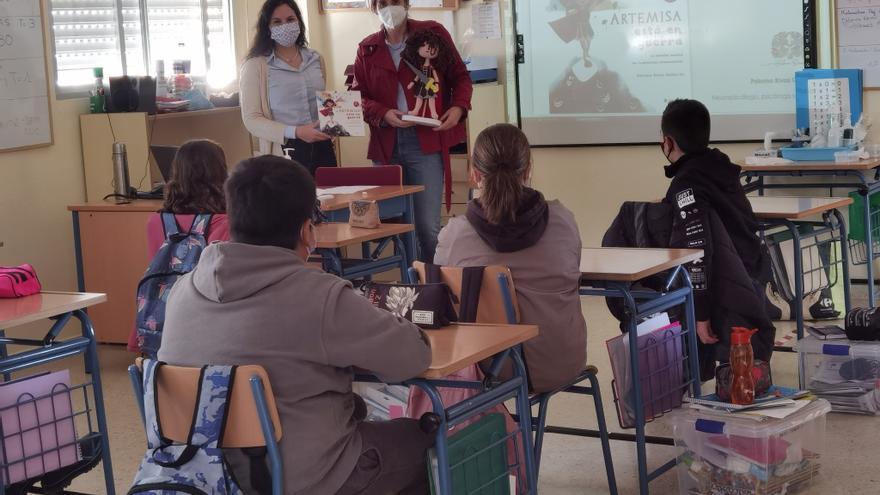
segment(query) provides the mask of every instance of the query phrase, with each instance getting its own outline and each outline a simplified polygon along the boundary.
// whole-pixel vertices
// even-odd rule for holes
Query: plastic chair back
[[[259,365],[244,365],[237,368],[229,405],[229,411],[222,444],[222,448],[246,448],[267,446],[250,379],[257,376],[262,383],[269,417],[273,426],[276,442],[282,438],[282,429],[273,392],[266,371]],[[189,440],[189,430],[196,405],[200,374],[200,368],[165,365],[159,369],[157,380],[159,417],[164,436],[174,442],[185,443]],[[136,366],[139,376],[142,372],[142,358],[137,358]],[[138,400],[142,408],[142,393]]]

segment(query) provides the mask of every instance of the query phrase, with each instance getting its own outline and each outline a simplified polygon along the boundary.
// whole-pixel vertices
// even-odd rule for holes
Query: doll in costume
[[[414,74],[414,78],[406,89],[413,91],[415,98],[415,107],[408,113],[414,116],[438,119],[442,112],[442,102],[438,104],[438,99],[441,91],[438,73],[444,73],[450,64],[452,56],[443,39],[435,32],[428,30],[422,30],[415,33],[407,39],[406,46],[402,54],[402,58]]]

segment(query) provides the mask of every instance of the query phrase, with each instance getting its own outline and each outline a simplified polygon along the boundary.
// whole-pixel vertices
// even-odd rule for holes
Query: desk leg
[[[841,239],[840,243],[842,267],[844,290],[845,314],[851,310],[851,285],[849,269],[849,257],[846,225],[842,214],[838,209],[834,209],[831,213],[835,216],[838,226],[839,234]]]
[[[404,234],[404,240],[406,248],[406,256],[405,256],[408,268],[418,258],[418,254],[415,229],[414,231]],[[414,196],[411,194],[406,196],[406,210],[403,216],[403,221],[408,224],[415,225]]]
[[[516,407],[520,430],[528,491],[529,494],[537,494],[537,471],[533,444],[531,406],[529,398],[526,368],[522,355],[522,346],[519,346],[510,354],[514,362],[515,374],[523,379],[516,396]]]
[[[395,236],[392,240],[395,254],[399,255],[401,260],[400,263],[400,279],[401,283],[408,283],[408,272],[411,262],[408,257],[406,247],[400,236]]]
[[[366,261],[371,259],[372,256],[371,247],[369,242],[365,242],[361,244],[362,252],[362,259]],[[368,281],[366,282],[372,281],[372,274],[363,276],[363,280]]]
[[[636,444],[637,456],[637,468],[639,484],[639,494],[647,495],[649,486],[646,455],[645,418],[641,386],[639,380],[639,359],[630,359],[631,374],[634,386],[632,388],[635,413]],[[620,287],[626,307],[627,320],[626,325],[627,336],[629,339],[630,349],[638,349],[637,334],[637,322],[638,308],[628,286],[624,285]]]
[[[77,282],[78,292],[85,292],[83,260],[79,219],[79,212],[73,210],[72,215],[72,220],[74,243]]]
[[[77,284],[77,292],[86,292],[84,277],[84,269],[82,248],[81,231],[78,211],[72,211],[72,223],[74,243]],[[87,361],[86,368],[86,373],[91,373],[90,366]],[[87,330],[83,325],[82,330],[84,334]]]
[[[448,427],[446,410],[438,391],[431,383],[423,380],[416,380],[411,384],[418,387],[424,391],[431,401],[434,413],[439,417],[440,421],[436,434],[435,442],[434,446],[437,460],[438,483],[440,491],[440,495],[452,495],[451,476],[451,468],[449,464],[447,436]]]
[[[7,346],[4,342],[0,346],[0,359],[4,359],[8,357],[8,353]],[[3,380],[6,382],[11,381],[12,377],[11,378],[11,373],[3,373]],[[6,337],[5,330],[0,329],[0,338]]]
[[[78,310],[74,314],[80,321],[83,328],[83,336],[91,340],[85,356],[85,363],[92,369],[91,377],[95,402],[95,408],[98,430],[101,434],[102,456],[106,491],[107,495],[115,495],[115,488],[112,467],[109,439],[109,432],[106,419],[96,340],[93,328],[89,318],[84,311]]]
[[[318,249],[316,250],[321,256],[323,268],[326,272],[331,273],[341,278],[345,278],[343,271],[343,266],[341,258],[336,250],[332,249]]]
[[[870,206],[871,192],[869,191],[864,195],[863,210],[865,231],[866,257],[867,261],[866,265],[868,292],[868,306],[871,308],[875,307],[875,298],[874,275],[873,263],[874,259],[873,241],[873,237]]]
[[[688,347],[688,365],[690,369],[689,377],[691,380],[691,394],[694,398],[702,396],[700,374],[700,368],[698,352],[698,336],[696,328],[696,321],[693,288],[687,270],[683,269],[678,273],[683,281],[684,285],[690,289],[685,300],[685,321],[686,327],[683,329],[687,336],[686,344]]]
[[[796,336],[798,342],[804,337],[804,316],[803,311],[804,289],[803,285],[804,281],[803,264],[800,235],[796,224],[788,220],[783,220],[783,224],[787,227],[792,235],[792,240],[795,278],[794,296],[793,307],[796,325]],[[799,386],[802,390],[805,386],[805,375],[801,372],[799,364]]]

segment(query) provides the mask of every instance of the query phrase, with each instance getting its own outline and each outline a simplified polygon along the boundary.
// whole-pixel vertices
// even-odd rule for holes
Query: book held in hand
[[[402,116],[401,119],[405,122],[409,122],[425,126],[434,128],[442,126],[442,121],[435,119],[427,117],[421,117],[407,114]]]
[[[365,136],[364,117],[360,91],[317,91],[316,95],[318,108],[319,130],[327,135],[344,137],[349,136]]]

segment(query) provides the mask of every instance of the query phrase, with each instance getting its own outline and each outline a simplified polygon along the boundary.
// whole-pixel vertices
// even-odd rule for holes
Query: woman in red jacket
[[[425,186],[425,192],[415,195],[415,224],[419,247],[418,259],[432,263],[440,229],[440,211],[445,184],[445,197],[448,208],[451,197],[451,177],[448,152],[450,147],[465,141],[466,133],[463,120],[471,106],[472,87],[470,77],[450,35],[442,25],[433,21],[419,21],[408,18],[409,0],[370,0],[371,10],[378,15],[382,23],[381,29],[363,40],[359,45],[355,65],[355,84],[352,89],[361,91],[366,121],[371,129],[368,156],[375,164],[400,164],[404,169],[404,183]],[[444,70],[437,70],[438,81],[434,81],[439,89],[435,103],[441,126],[433,128],[405,121],[401,118],[416,108],[417,94],[410,85],[420,75],[402,57],[409,37],[425,30],[433,32],[444,41],[442,49],[448,51]]]

